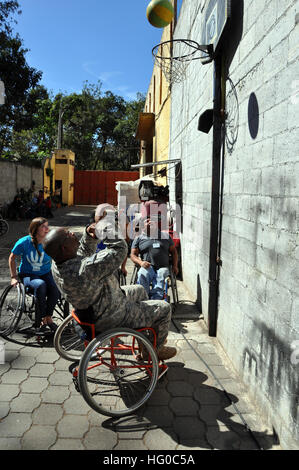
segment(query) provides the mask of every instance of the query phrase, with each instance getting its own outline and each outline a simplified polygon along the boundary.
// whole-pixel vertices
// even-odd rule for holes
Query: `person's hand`
[[[95,228],[96,224],[94,223],[90,225],[89,225],[86,230],[89,235],[90,236],[95,239],[96,239]]]
[[[14,277],[12,278],[11,279],[11,285],[15,287],[16,287],[19,282],[20,281],[16,278],[18,277]]]
[[[142,261],[140,265],[142,267],[146,269],[149,269],[151,265],[152,264],[146,261]]]

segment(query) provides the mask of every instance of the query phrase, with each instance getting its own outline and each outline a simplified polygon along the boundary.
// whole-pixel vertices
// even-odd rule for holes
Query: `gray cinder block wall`
[[[6,203],[12,202],[13,198],[17,194],[17,190],[24,189],[25,191],[29,189],[33,180],[36,182],[35,186],[37,191],[43,188],[43,170],[39,168],[17,164],[13,162],[5,161],[0,160],[0,205]]]
[[[299,158],[298,153],[299,101],[299,46],[299,0],[241,0],[232,3],[238,9],[227,42],[226,54],[229,77],[226,83],[227,109],[228,113],[224,163],[223,214],[220,286],[217,339],[263,414],[274,428],[284,449],[299,448],[299,252],[298,243],[299,221],[298,204]],[[183,205],[182,252],[184,280],[200,303],[205,320],[207,320],[209,287],[208,282],[212,160],[212,132],[205,134],[197,130],[198,118],[205,109],[213,107],[213,64],[202,66],[199,61],[193,61],[189,66],[186,79],[172,88],[172,101],[170,147],[170,158],[182,158]],[[176,38],[189,38],[201,43],[201,20],[207,1],[184,0],[175,33]],[[170,202],[175,203],[174,171],[170,172]]]

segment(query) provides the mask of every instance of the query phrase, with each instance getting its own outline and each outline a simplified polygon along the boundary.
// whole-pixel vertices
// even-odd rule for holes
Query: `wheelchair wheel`
[[[138,267],[135,265],[133,270],[130,282],[130,284],[135,284],[137,283],[138,271]]]
[[[111,330],[97,337],[89,343],[81,359],[78,374],[78,381],[80,390],[86,402],[97,412],[107,416],[116,417],[126,416],[144,405],[151,395],[157,382],[159,369],[157,356],[151,343],[141,332],[125,328]],[[140,354],[143,350],[143,357],[148,357],[148,360],[142,360]]]
[[[21,318],[24,307],[24,301],[25,297],[24,288],[22,284],[17,284],[16,287],[9,285],[3,292],[0,299],[0,334],[9,335],[15,331]]]
[[[80,359],[85,348],[85,344],[84,339],[80,338],[75,328],[75,321],[71,314],[66,318],[65,318],[58,328],[55,333],[54,340],[54,346],[58,354],[63,358],[67,360],[72,362],[77,361]]]
[[[119,282],[120,286],[125,286],[127,282],[126,281],[126,277],[120,269],[119,271]]]
[[[9,225],[8,224],[4,219],[0,218],[0,236],[5,235],[7,233],[9,229]]]
[[[70,306],[67,300],[62,297],[60,298],[59,298],[57,303],[54,309],[53,316],[53,320],[56,324],[57,320],[59,321],[59,324],[62,320],[67,318],[70,314]]]
[[[177,284],[176,277],[172,270],[170,270],[170,278],[172,297],[172,301],[175,305],[176,304],[179,302],[178,295]]]

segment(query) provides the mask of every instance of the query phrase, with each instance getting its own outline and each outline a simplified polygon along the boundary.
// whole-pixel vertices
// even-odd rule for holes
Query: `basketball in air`
[[[146,13],[148,20],[152,26],[159,28],[163,28],[170,24],[174,16],[174,9],[171,0],[152,0],[149,4],[147,8]]]

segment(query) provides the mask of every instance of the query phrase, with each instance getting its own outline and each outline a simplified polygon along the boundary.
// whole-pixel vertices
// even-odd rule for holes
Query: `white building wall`
[[[36,191],[43,189],[43,171],[41,168],[37,168],[23,165],[12,162],[1,160],[0,163],[0,205],[7,203],[11,203],[16,195],[18,190],[22,188],[26,191],[31,187],[32,180],[35,180],[35,185]]]
[[[299,348],[299,284],[298,243],[299,237],[298,192],[299,160],[298,152],[299,102],[298,90],[299,76],[298,48],[299,28],[299,0],[273,0],[267,1],[239,0],[239,11],[244,13],[239,19],[240,41],[233,51],[228,39],[230,81],[226,81],[229,113],[228,123],[232,125],[232,141],[225,146],[222,241],[219,307],[217,338],[256,401],[278,434],[282,444],[287,448],[298,447],[299,440],[298,407],[299,371],[294,347]],[[170,158],[181,158],[183,177],[183,214],[182,255],[184,280],[194,295],[198,296],[200,280],[203,315],[207,321],[209,286],[208,282],[212,157],[213,132],[205,134],[197,130],[199,116],[205,109],[213,107],[213,64],[202,66],[198,60],[189,65],[186,81],[173,85],[170,145]],[[184,0],[174,37],[192,39],[200,43],[202,14],[207,2],[203,1]],[[174,205],[174,174],[170,172],[169,180],[171,200]],[[199,221],[203,219],[201,240]]]

